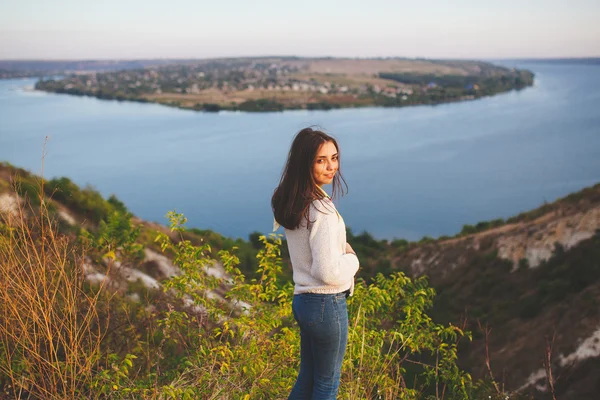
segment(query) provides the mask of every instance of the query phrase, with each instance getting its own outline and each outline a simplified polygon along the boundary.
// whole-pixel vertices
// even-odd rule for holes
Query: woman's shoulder
[[[310,209],[310,214],[314,216],[323,215],[333,215],[337,214],[337,212],[334,203],[328,198],[324,198],[320,199],[316,199],[311,202]]]

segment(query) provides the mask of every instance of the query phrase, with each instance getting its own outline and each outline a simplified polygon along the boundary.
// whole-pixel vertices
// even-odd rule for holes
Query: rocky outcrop
[[[541,262],[546,261],[551,257],[557,245],[561,246],[565,249],[569,249],[586,239],[591,238],[600,227],[600,206],[592,209],[566,216],[555,216],[549,221],[540,223],[535,221],[514,231],[498,236],[495,241],[499,257],[512,261],[513,265],[513,271],[518,268],[520,260],[526,259],[529,267],[534,268],[539,266]]]
[[[431,284],[438,292],[438,302],[433,311],[446,320],[456,323],[465,315],[472,321],[468,327],[475,335],[461,359],[464,365],[476,377],[488,376],[485,359],[488,349],[495,375],[507,389],[541,399],[550,398],[547,373],[542,364],[548,339],[552,341],[551,361],[556,387],[557,398],[586,399],[599,388],[597,377],[600,372],[600,315],[597,308],[600,301],[600,184],[514,218],[504,225],[473,234],[415,245],[397,255],[393,266],[414,276],[427,275]],[[485,343],[478,329],[478,322],[489,323],[493,333],[489,343]]]
[[[0,196],[0,213],[16,215],[18,212],[21,201],[19,197],[15,194],[9,193],[2,193]]]
[[[479,233],[423,245],[415,248],[404,257],[400,265],[408,263],[410,272],[415,276],[427,274],[434,279],[446,276],[448,272],[465,262],[466,256],[469,252],[488,251],[496,251],[498,257],[511,262],[513,273],[520,265],[534,268],[550,258],[558,245],[564,249],[570,249],[583,241],[592,237],[600,228],[600,202],[596,204],[589,204],[584,208],[566,206],[547,213],[532,221],[508,224]],[[600,185],[596,190],[600,193]]]

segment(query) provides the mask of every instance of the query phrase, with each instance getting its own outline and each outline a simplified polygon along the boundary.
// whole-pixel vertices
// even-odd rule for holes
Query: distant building
[[[397,93],[397,89],[394,87],[386,87],[382,89],[382,94],[388,97],[395,98]]]

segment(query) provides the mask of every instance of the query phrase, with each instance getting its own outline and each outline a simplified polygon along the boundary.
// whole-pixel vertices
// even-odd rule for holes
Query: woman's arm
[[[339,226],[338,215],[334,212],[321,212],[311,207],[311,219],[312,223],[310,228],[309,241],[312,256],[311,275],[317,279],[328,285],[338,286],[351,281],[358,270],[359,266],[359,261],[354,251],[343,254],[338,242]]]

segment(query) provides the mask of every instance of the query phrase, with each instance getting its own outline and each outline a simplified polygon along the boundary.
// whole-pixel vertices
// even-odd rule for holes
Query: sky
[[[162,0],[0,0],[0,59],[129,59],[152,58],[202,58],[275,55],[352,57],[466,58],[477,59],[578,57],[600,57],[600,0],[379,0],[295,0]]]

